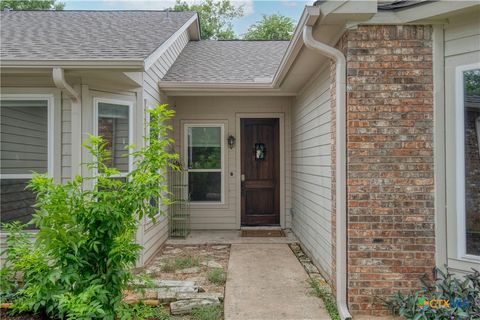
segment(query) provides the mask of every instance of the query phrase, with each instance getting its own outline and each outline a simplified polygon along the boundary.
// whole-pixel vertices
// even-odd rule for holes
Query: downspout
[[[313,22],[304,26],[303,35],[303,40],[306,47],[315,51],[333,60],[336,65],[335,75],[336,119],[336,292],[337,308],[342,319],[351,319],[352,317],[348,309],[347,300],[347,249],[346,228],[347,224],[346,201],[346,60],[344,55],[340,50],[315,40],[312,33]]]
[[[67,82],[64,75],[64,71],[63,68],[59,67],[54,67],[52,73],[53,80],[55,85],[57,88],[66,90],[69,94],[72,100],[77,102],[80,101],[80,96]]]

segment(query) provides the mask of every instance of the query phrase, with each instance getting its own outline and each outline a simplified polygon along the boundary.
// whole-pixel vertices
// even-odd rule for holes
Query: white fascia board
[[[445,16],[452,12],[476,7],[480,9],[480,4],[476,1],[434,1],[436,2],[425,3],[414,7],[396,11],[380,11],[367,21],[352,21],[347,24],[350,27],[363,24],[384,24],[388,25],[403,24],[447,24],[448,22]]]
[[[174,33],[160,46],[153,52],[144,60],[144,64],[145,70],[148,70],[165,52],[192,24],[196,23],[198,19],[195,13],[187,22]]]
[[[67,69],[90,69],[92,68],[97,69],[143,69],[144,65],[144,60],[140,59],[129,59],[107,60],[76,60],[73,59],[69,60],[0,60],[0,68],[46,68],[61,67]]]

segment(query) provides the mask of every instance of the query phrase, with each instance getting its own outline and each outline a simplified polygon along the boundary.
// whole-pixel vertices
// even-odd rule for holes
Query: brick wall
[[[388,314],[381,300],[399,290],[406,291],[414,290],[420,286],[419,278],[425,274],[429,274],[435,265],[434,252],[434,222],[433,121],[432,46],[431,31],[429,26],[361,26],[354,30],[349,30],[341,39],[338,46],[345,53],[347,60],[347,136],[348,266],[348,303],[352,314],[384,315]]]

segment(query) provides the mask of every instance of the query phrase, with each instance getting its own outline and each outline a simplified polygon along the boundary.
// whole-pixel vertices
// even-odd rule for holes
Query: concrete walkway
[[[321,320],[330,318],[323,306],[322,300],[309,294],[310,288],[308,282],[308,275],[290,249],[287,244],[233,244],[231,248],[225,294],[225,320],[303,320],[310,319]]]

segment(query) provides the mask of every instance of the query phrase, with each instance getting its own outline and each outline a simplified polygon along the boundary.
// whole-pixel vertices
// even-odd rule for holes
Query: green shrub
[[[118,170],[106,165],[111,156],[107,148],[107,141],[100,137],[91,136],[84,145],[95,160],[86,166],[97,175],[93,178],[76,177],[65,184],[55,184],[53,179],[44,175],[34,174],[29,186],[36,195],[35,213],[32,222],[39,229],[34,246],[29,247],[23,244],[10,246],[9,268],[14,272],[22,272],[24,285],[19,289],[13,307],[15,311],[30,311],[36,313],[45,313],[53,318],[86,319],[98,318],[114,320],[121,305],[122,291],[132,277],[130,270],[138,259],[141,246],[134,241],[139,222],[145,216],[154,220],[161,204],[168,205],[166,178],[163,172],[169,167],[176,169],[175,161],[179,156],[168,152],[173,140],[168,137],[171,127],[163,124],[173,116],[173,112],[163,104],[150,111],[150,138],[146,136],[146,147],[138,151],[131,151],[135,168],[123,179],[113,179],[119,174]],[[9,238],[19,237],[18,232],[13,232]]]
[[[226,280],[226,275],[223,269],[224,268],[214,268],[208,272],[207,277],[209,281],[210,282],[217,285],[221,285],[225,284]]]
[[[445,273],[436,267],[433,272],[435,280],[432,284],[425,279],[421,279],[425,287],[414,293],[403,295],[399,292],[395,294],[393,298],[387,301],[386,304],[394,313],[409,319],[419,320],[442,319],[480,319],[480,273],[475,270],[470,274],[461,279],[448,272]]]
[[[219,320],[223,319],[223,308],[220,306],[202,306],[204,307],[200,307],[193,310],[192,315],[194,320]]]

